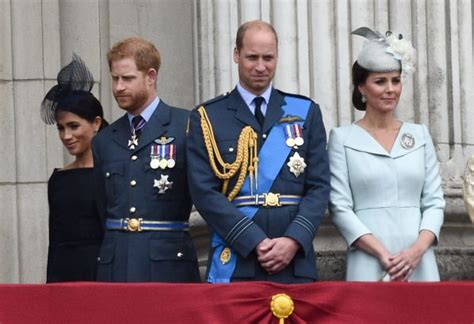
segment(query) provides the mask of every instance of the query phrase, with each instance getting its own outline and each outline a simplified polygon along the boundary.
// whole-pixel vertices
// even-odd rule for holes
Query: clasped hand
[[[423,251],[413,246],[411,246],[394,255],[386,257],[381,261],[388,274],[389,274],[392,281],[408,281],[409,278],[418,265],[423,255]]]
[[[291,238],[287,237],[278,237],[271,239],[267,238],[262,241],[258,244],[256,248],[257,258],[261,266],[270,274],[274,274],[279,272],[283,270],[293,259],[295,255],[299,248],[298,242]]]

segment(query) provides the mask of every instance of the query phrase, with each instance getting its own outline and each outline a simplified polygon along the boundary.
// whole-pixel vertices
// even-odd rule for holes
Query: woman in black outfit
[[[103,118],[103,110],[101,104],[90,92],[93,86],[93,76],[78,55],[74,54],[71,62],[60,71],[57,78],[58,82],[46,95],[41,105],[41,117],[46,124],[52,124],[56,123],[60,138],[69,153],[75,157],[73,162],[61,169],[55,169],[48,182],[49,220],[49,243],[47,269],[47,282],[84,281],[95,281],[97,259],[103,235],[103,230],[94,198],[93,177],[93,160],[91,148],[91,142],[94,135],[108,124]]]

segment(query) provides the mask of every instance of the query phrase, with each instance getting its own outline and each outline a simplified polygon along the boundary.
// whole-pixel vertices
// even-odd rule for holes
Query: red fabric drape
[[[284,285],[261,282],[227,284],[124,284],[80,283],[39,285],[22,284],[14,285],[0,285],[0,324],[21,323],[226,323],[278,323],[277,319],[271,314],[270,307],[271,296],[280,293],[285,293],[293,299],[295,307],[293,314],[284,323],[400,323],[474,323],[474,282],[410,283],[367,283],[321,282],[312,284],[292,285]]]

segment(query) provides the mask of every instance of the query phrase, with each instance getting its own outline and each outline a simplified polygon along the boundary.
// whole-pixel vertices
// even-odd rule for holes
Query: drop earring
[[[365,95],[362,95],[361,100],[362,103],[366,103],[367,101],[367,99]]]

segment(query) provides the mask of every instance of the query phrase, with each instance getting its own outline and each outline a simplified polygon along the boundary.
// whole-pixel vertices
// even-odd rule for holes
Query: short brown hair
[[[112,62],[130,57],[134,58],[136,66],[139,71],[145,72],[152,68],[158,72],[161,64],[161,58],[159,53],[155,46],[150,42],[140,37],[135,36],[124,39],[115,43],[113,47],[108,51],[107,56],[109,67],[111,70]]]
[[[259,20],[253,20],[255,21],[250,21],[243,24],[238,28],[236,39],[236,48],[239,52],[243,45],[243,39],[247,30],[254,28],[258,30],[266,29],[267,30],[273,33],[274,36],[276,41],[277,49],[278,47],[278,37],[276,32],[273,26],[270,24],[266,22]]]

